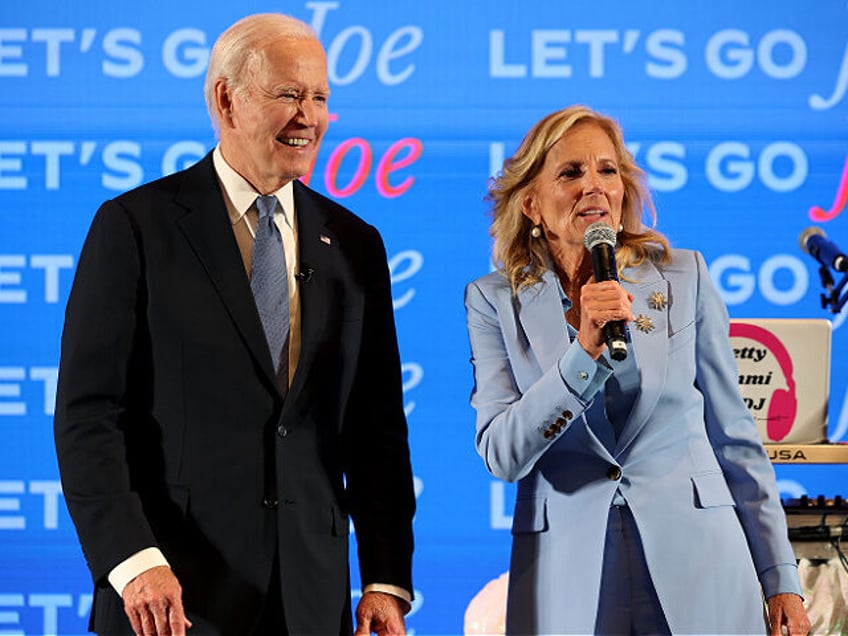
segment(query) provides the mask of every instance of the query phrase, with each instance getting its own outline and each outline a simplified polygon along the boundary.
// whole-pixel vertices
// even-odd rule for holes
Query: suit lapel
[[[624,270],[622,286],[634,296],[632,310],[638,321],[628,324],[632,344],[631,348],[641,375],[640,392],[618,440],[617,452],[621,452],[630,444],[647,421],[654,409],[665,384],[668,356],[668,304],[670,297],[668,283],[660,274],[654,265],[646,261],[640,267]],[[662,307],[652,303],[652,298],[665,299],[666,305]]]
[[[199,163],[187,171],[183,184],[176,196],[176,201],[185,211],[176,221],[190,246],[205,269],[248,348],[272,386],[276,386],[273,367],[247,276],[215,173],[211,153]]]
[[[316,348],[321,341],[332,307],[332,282],[335,278],[333,273],[338,252],[340,248],[339,239],[330,227],[330,219],[317,198],[300,181],[294,181],[294,197],[297,220],[298,247],[299,253],[297,283],[299,287],[301,315],[300,326],[300,338],[301,346],[296,370],[289,392],[293,397],[301,390],[315,356]]]
[[[515,299],[519,321],[527,337],[530,347],[540,366],[540,373],[555,365],[567,349],[570,343],[560,292],[560,288],[555,272],[546,270],[540,283],[520,289]]]

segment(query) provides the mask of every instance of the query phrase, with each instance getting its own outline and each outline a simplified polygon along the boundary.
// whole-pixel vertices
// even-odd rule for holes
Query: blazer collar
[[[547,268],[538,283],[520,289],[514,300],[519,321],[526,335],[531,348],[538,361],[542,371],[556,364],[568,348],[570,340],[561,298],[561,285],[554,271]]]
[[[632,311],[637,320],[628,324],[631,341],[631,353],[635,358],[641,376],[640,391],[617,443],[616,450],[618,454],[630,445],[653,411],[665,384],[668,359],[668,305],[671,300],[668,282],[653,263],[646,260],[640,266],[626,269],[622,272],[622,286],[633,296]]]
[[[299,286],[301,318],[300,323],[300,333],[301,347],[296,369],[289,391],[290,397],[298,394],[309,374],[310,366],[315,359],[335,300],[333,282],[337,277],[336,270],[342,247],[340,238],[333,230],[332,218],[322,201],[321,197],[296,179],[293,191],[296,215],[299,257],[299,269],[296,279]],[[295,401],[289,398],[285,404],[290,405]]]
[[[176,222],[190,246],[205,269],[250,352],[261,368],[264,377],[270,385],[276,387],[275,375],[264,334],[232,227],[214,170],[211,152],[204,159],[185,171],[182,184],[175,196],[175,201],[183,210]]]
[[[630,445],[640,429],[645,425],[659,398],[665,382],[668,348],[668,304],[671,300],[668,282],[653,263],[646,260],[637,267],[627,268],[622,272],[621,284],[633,297],[632,312],[640,321],[627,323],[631,340],[628,354],[634,356],[641,375],[641,389],[616,446],[616,453],[620,452]],[[518,319],[542,371],[555,365],[570,345],[561,298],[561,286],[555,273],[550,269],[545,271],[539,283],[521,289],[514,300]]]
[[[183,181],[174,201],[183,209],[176,221],[187,241],[204,267],[243,339],[270,386],[278,389],[262,326],[256,309],[249,283],[214,169],[211,152],[204,159],[185,171]],[[301,319],[301,348],[296,372],[289,390],[290,396],[302,386],[325,326],[328,313],[333,303],[331,280],[340,249],[340,240],[332,228],[332,219],[321,197],[296,180],[293,184],[298,236],[299,270],[296,279],[300,285]]]

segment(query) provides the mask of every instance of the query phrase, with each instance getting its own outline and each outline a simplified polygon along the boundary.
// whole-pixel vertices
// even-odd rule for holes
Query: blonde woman
[[[728,338],[728,315],[699,252],[673,249],[661,234],[643,224],[643,217],[655,215],[641,172],[626,149],[617,123],[585,107],[575,106],[550,114],[534,126],[489,188],[493,209],[492,233],[498,270],[467,285],[465,300],[475,382],[471,402],[477,412],[476,447],[491,475],[517,484],[507,615],[507,634],[781,634],[806,634],[809,626],[774,474],[754,422],[738,393],[735,362]],[[596,281],[583,234],[598,222],[613,232],[620,281]],[[626,322],[629,340],[624,360],[611,358],[602,328],[614,321]]]

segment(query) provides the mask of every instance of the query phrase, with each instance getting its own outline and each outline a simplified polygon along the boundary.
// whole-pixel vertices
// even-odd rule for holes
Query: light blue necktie
[[[288,278],[282,236],[274,220],[274,212],[278,204],[277,198],[273,195],[257,196],[256,206],[259,218],[256,227],[252,260],[251,287],[274,365],[281,387],[284,391],[287,387],[288,366],[286,341],[288,336],[290,319],[289,312]]]

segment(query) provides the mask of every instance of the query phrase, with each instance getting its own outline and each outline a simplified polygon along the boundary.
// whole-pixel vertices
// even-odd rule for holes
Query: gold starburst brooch
[[[658,310],[664,310],[667,305],[667,300],[663,293],[656,291],[649,296],[648,300],[648,304],[651,309]]]
[[[639,314],[635,320],[635,323],[638,330],[644,333],[649,333],[653,331],[655,327],[651,319],[647,316],[643,314]]]

